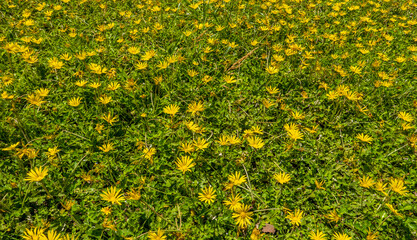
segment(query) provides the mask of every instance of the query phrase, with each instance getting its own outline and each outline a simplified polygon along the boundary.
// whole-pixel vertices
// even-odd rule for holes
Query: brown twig
[[[201,37],[208,31],[206,30],[204,31],[196,38],[194,43],[193,46],[193,47],[199,42]]]
[[[238,60],[234,63],[233,62],[232,66],[227,69],[226,72],[236,69],[240,67],[243,61],[251,55],[253,54],[253,52],[259,47],[256,47],[256,48],[252,50],[244,56]]]

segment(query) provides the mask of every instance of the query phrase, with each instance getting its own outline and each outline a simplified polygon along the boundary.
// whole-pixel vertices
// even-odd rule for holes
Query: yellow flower
[[[120,84],[116,82],[112,82],[107,86],[107,90],[114,91],[118,89],[119,87],[120,89]]]
[[[148,238],[151,240],[162,240],[166,239],[166,236],[165,236],[163,231],[159,229],[158,228],[157,232],[150,231],[148,234]]]
[[[129,47],[127,51],[132,54],[135,55],[139,53],[140,52],[140,48],[136,47]]]
[[[235,172],[234,174],[230,174],[228,177],[229,181],[235,186],[239,186],[240,185],[246,181],[246,176],[241,176],[240,172]]]
[[[279,91],[279,89],[275,87],[269,86],[267,86],[266,89],[268,92],[268,93],[272,95],[278,93]]]
[[[337,213],[335,209],[333,211],[326,215],[324,216],[332,222],[336,222],[337,223],[340,219],[340,218]]]
[[[157,154],[156,153],[156,149],[151,147],[149,148],[147,147],[143,149],[144,157],[145,158],[149,160],[152,160],[153,155]]]
[[[13,144],[10,146],[2,149],[2,151],[10,151],[15,149],[20,143],[21,142],[16,142],[18,143]]]
[[[193,163],[193,159],[187,156],[181,156],[181,158],[177,158],[176,164],[178,169],[183,172],[184,175],[186,171],[191,171],[191,168],[195,166],[195,163]]]
[[[289,212],[287,216],[285,217],[290,220],[292,225],[296,225],[299,226],[299,223],[300,225],[302,219],[303,211],[302,211],[298,209],[297,209],[293,212]]]
[[[334,236],[335,240],[351,240],[352,238],[351,236],[350,238],[347,234],[343,233],[334,233],[333,238]]]
[[[2,48],[4,49],[9,53],[18,53],[20,50],[20,45],[16,43],[6,43],[4,47]]]
[[[273,66],[270,66],[266,68],[266,71],[270,74],[272,75],[278,73],[279,71],[279,69]]]
[[[262,238],[265,234],[266,233],[261,233],[259,229],[255,227],[255,229],[254,227],[250,236],[250,239],[253,240],[257,240],[262,239]]]
[[[240,139],[236,136],[231,135],[227,135],[226,137],[229,144],[233,144],[232,145],[241,143],[241,139]]]
[[[39,96],[40,95],[31,94],[29,95],[28,95],[26,99],[27,99],[30,104],[31,105],[35,105],[39,107],[43,103],[45,103],[45,101],[43,101],[43,97]]]
[[[231,83],[235,83],[237,81],[234,76],[228,75],[226,75],[223,79],[225,82],[231,84]]]
[[[66,54],[62,54],[60,57],[60,59],[67,61],[70,61],[72,59],[72,55],[71,57],[67,52]]]
[[[224,205],[228,206],[230,210],[235,211],[237,211],[241,206],[241,205],[240,201],[244,199],[242,198],[241,197],[239,193],[235,195],[233,195],[223,202],[224,204]]]
[[[64,65],[64,63],[60,61],[55,57],[53,58],[48,60],[48,66],[52,68],[58,70],[56,69],[61,69]]]
[[[387,196],[388,195],[385,191],[387,186],[387,184],[380,181],[378,181],[375,185],[375,189],[378,191],[382,192],[383,194]]]
[[[251,136],[247,138],[248,141],[250,146],[254,148],[259,149],[263,147],[265,143],[264,143],[262,139],[256,136]]]
[[[310,235],[310,240],[326,240],[326,234],[325,234],[322,232],[318,230],[316,232],[312,231],[311,230],[309,237]]]
[[[165,61],[159,61],[159,64],[155,65],[160,69],[164,69],[169,68],[167,67],[171,64],[169,62]]]
[[[203,189],[202,188],[202,193],[199,193],[199,200],[206,203],[211,204],[215,199],[217,195],[215,195],[215,190],[210,186]]]
[[[191,30],[186,30],[188,31],[183,32],[184,35],[188,37],[189,36],[193,33]]]
[[[252,133],[263,134],[263,132],[261,128],[257,125],[254,126],[253,125],[250,129],[254,132]]]
[[[347,95],[347,93],[348,93],[350,89],[349,86],[343,85],[339,85],[336,89],[336,91],[340,96]]]
[[[416,126],[409,124],[411,123],[402,123],[401,125],[403,130],[405,130],[414,129],[415,127]]]
[[[214,79],[212,78],[214,77],[207,75],[205,75],[202,79],[202,81],[206,84]]]
[[[45,229],[41,228],[40,228],[34,227],[36,228],[29,229],[25,229],[24,235],[20,236],[24,239],[27,240],[39,240],[46,237],[45,236],[44,233]]]
[[[80,52],[82,53],[75,54],[75,57],[79,59],[79,60],[83,60],[87,57],[87,53],[85,52]]]
[[[107,68],[103,67],[97,64],[91,63],[89,65],[90,70],[94,73],[99,74],[99,75],[107,72]]]
[[[35,93],[40,96],[42,97],[46,97],[49,93],[50,91],[49,89],[41,88],[37,90],[36,89]]]
[[[330,91],[325,95],[327,96],[329,100],[333,100],[338,98],[339,97],[339,93],[335,91]]]
[[[321,88],[325,88],[323,89],[326,90],[329,88],[327,83],[323,82],[320,82],[319,89]]]
[[[141,70],[143,70],[147,68],[148,67],[148,63],[146,62],[137,62],[137,64],[135,64],[136,69]]]
[[[369,188],[373,186],[375,184],[373,180],[372,179],[372,178],[364,176],[363,178],[359,179],[360,183],[360,186],[365,188]]]
[[[197,149],[202,150],[208,147],[210,143],[205,140],[204,138],[200,138],[200,136],[197,140],[193,140],[194,144],[194,145]]]
[[[104,207],[101,209],[101,213],[102,211],[106,216],[110,214],[111,212],[111,208],[109,207]]]
[[[411,122],[415,119],[411,116],[412,115],[406,112],[400,112],[398,115],[399,118],[404,119],[402,120],[409,122]]]
[[[167,57],[167,61],[170,65],[171,64],[175,63],[179,61],[179,57],[176,55],[172,55]]]
[[[81,101],[82,98],[78,97],[74,97],[68,100],[68,105],[73,106],[71,107],[76,107],[80,105]]]
[[[119,121],[118,120],[118,116],[112,117],[111,113],[109,113],[106,115],[101,116],[101,119],[105,120],[107,122],[111,125],[115,122]]]
[[[235,213],[232,214],[232,217],[235,218],[236,223],[239,227],[244,228],[245,228],[251,223],[253,212],[249,212],[250,207],[249,205],[241,204],[237,209]]]
[[[291,176],[290,175],[283,172],[279,172],[281,173],[274,174],[273,178],[281,184],[283,184],[289,182],[291,180]]]
[[[99,102],[105,105],[111,102],[112,101],[112,97],[111,96],[103,95],[99,98]]]
[[[92,180],[92,178],[90,174],[86,173],[82,173],[80,177],[85,181],[87,182],[91,182]]]
[[[121,205],[120,201],[126,200],[125,199],[125,198],[119,194],[121,190],[117,190],[117,188],[115,187],[110,187],[110,189],[108,188],[102,192],[103,193],[99,195],[103,198],[101,199],[104,200],[113,203],[111,204],[117,203],[115,204]]]
[[[111,143],[108,143],[104,144],[98,148],[104,152],[108,152],[114,149],[113,144]]]
[[[194,132],[198,132],[202,130],[203,129],[192,121],[184,121],[184,123],[188,129]]]
[[[284,126],[285,131],[286,130],[288,137],[296,141],[296,140],[303,139],[303,133],[300,132],[297,125],[293,123],[289,124],[285,124]]]
[[[172,104],[170,105],[165,107],[163,110],[164,113],[174,116],[179,110],[180,109],[179,106],[175,105],[176,104]]]
[[[182,151],[186,153],[192,152],[194,151],[194,147],[192,143],[181,143],[181,146],[178,148]]]
[[[97,53],[95,51],[91,51],[86,53],[88,54],[86,55],[91,56],[95,56]],[[99,37],[100,37],[100,36],[99,35]]]
[[[127,199],[130,200],[136,200],[136,201],[140,199],[141,197],[140,188],[136,188],[138,189],[133,189],[128,192],[127,195],[128,195]]]
[[[190,4],[189,7],[193,9],[194,9],[194,10],[198,8],[201,3],[202,5],[202,2],[196,2],[198,3]]]
[[[148,50],[150,51],[146,51],[144,55],[141,56],[142,61],[147,61],[149,60],[156,55],[156,52],[153,50]]]
[[[55,232],[55,230],[49,230],[44,236],[40,237],[40,240],[61,240],[61,237],[59,233]]]
[[[369,228],[369,230],[366,238],[366,240],[377,240],[378,238],[378,234],[380,233],[376,232],[371,232]]]
[[[192,70],[187,70],[187,74],[191,77],[193,77],[199,74],[198,73],[198,72],[194,70],[190,69]]]
[[[80,86],[78,87],[82,87],[88,82],[84,80],[80,80],[76,82],[75,81],[75,85]]]
[[[197,102],[193,102],[188,105],[187,112],[191,112],[192,115],[198,114],[198,112],[200,112],[204,110],[204,107],[202,102],[200,100],[197,104]]]
[[[45,167],[46,168],[38,167],[40,168],[35,167],[35,168],[31,170],[31,171],[27,173],[27,177],[23,180],[33,182],[38,182],[42,180],[47,174],[48,173],[48,169]]]
[[[35,149],[29,148],[24,148],[20,149],[18,149],[14,150],[18,153],[16,153],[20,159],[24,157],[25,155],[29,158],[32,159],[36,157],[39,151],[40,150],[36,151]]]
[[[297,120],[301,120],[305,118],[305,115],[295,110],[291,112],[292,117]]]
[[[390,183],[390,187],[392,191],[396,192],[401,195],[405,195],[409,192],[408,191],[404,185],[404,183],[403,179],[399,179],[391,178]]]
[[[324,181],[317,182],[319,181],[315,180],[315,184],[318,189],[325,190],[324,186],[323,188],[324,182]]]
[[[105,218],[103,221],[102,226],[105,228],[112,229],[110,230],[117,231],[116,227],[109,219]]]
[[[61,204],[65,210],[69,211],[76,202],[73,200],[66,200],[62,203]]]
[[[253,46],[256,46],[259,42],[260,41],[254,40],[249,43]]]
[[[244,134],[243,137],[246,138],[250,136],[252,136],[256,133],[253,132],[253,130],[247,129],[248,130],[244,130]]]
[[[398,212],[393,206],[393,205],[386,203],[385,205],[390,209],[393,214],[394,212],[394,215],[398,216],[402,218],[403,218],[403,215]]]
[[[268,110],[271,106],[273,106],[276,104],[272,101],[267,100],[269,99],[264,99],[263,98],[262,103]]]
[[[228,136],[227,135],[223,135],[218,138],[220,139],[215,142],[218,142],[220,145],[225,146],[230,144],[228,138]]]
[[[361,133],[359,134],[357,134],[356,138],[364,142],[371,143],[373,139],[373,138],[365,134]]]
[[[155,85],[159,85],[163,80],[162,76],[156,76],[158,77],[154,77],[153,80],[155,84]]]
[[[360,75],[362,70],[360,67],[355,66],[351,66],[350,69],[353,73]]]
[[[406,61],[407,59],[401,56],[398,57],[394,59],[394,60],[398,62],[398,63],[402,63]]]

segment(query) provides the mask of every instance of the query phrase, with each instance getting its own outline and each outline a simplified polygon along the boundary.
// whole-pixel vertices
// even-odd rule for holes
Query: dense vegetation
[[[4,239],[62,240],[79,239],[330,239],[342,240],[417,239],[417,207],[416,203],[417,165],[417,131],[415,125],[417,102],[417,4],[412,1],[390,0],[376,1],[348,0],[268,0],[141,1],[137,0],[0,0],[0,236]]]

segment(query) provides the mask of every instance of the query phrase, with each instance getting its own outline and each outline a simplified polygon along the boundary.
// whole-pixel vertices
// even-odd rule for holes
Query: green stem
[[[188,185],[186,179],[185,172],[183,175],[185,189],[186,194],[187,193]]]
[[[33,113],[34,119],[37,125],[39,125],[38,118],[37,117],[36,110],[33,106]]]
[[[44,183],[45,182],[41,182],[41,185],[47,194],[48,196],[48,198],[52,198],[52,196],[48,190],[47,189]]]
[[[280,184],[280,188],[279,195],[276,197],[274,207],[278,206],[277,205],[278,199],[280,199],[282,195],[282,192],[283,186],[284,185]]]
[[[12,62],[11,55],[12,54],[8,53],[8,58],[10,66],[10,67],[12,74],[14,74],[14,70]]]
[[[24,206],[26,201],[27,195],[28,193],[31,189],[32,184],[29,184],[28,190],[26,192],[22,202],[22,210]]]

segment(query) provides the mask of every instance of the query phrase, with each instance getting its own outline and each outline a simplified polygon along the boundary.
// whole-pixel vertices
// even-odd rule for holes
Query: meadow
[[[142,239],[213,239],[406,240],[417,240],[417,124],[417,2],[401,0],[201,0],[2,0],[0,6],[0,238],[33,240]]]

